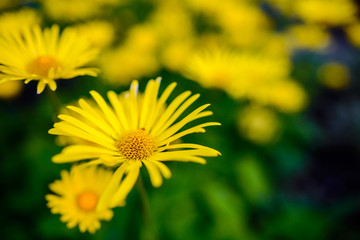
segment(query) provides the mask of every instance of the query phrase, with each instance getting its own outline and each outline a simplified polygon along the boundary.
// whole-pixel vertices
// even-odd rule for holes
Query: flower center
[[[98,195],[91,191],[87,191],[78,195],[77,200],[77,205],[81,210],[86,211],[91,211],[95,209],[98,201]]]
[[[30,73],[39,75],[45,77],[47,77],[50,70],[51,69],[53,68],[55,72],[60,66],[60,63],[55,59],[53,57],[47,56],[40,56],[28,64],[28,70]]]
[[[133,130],[127,132],[121,136],[118,142],[118,149],[121,154],[128,160],[143,160],[151,156],[157,148],[157,146],[154,138],[143,130],[142,129],[138,130]]]

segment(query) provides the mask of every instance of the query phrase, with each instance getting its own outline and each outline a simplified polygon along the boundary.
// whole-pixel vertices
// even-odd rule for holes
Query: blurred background
[[[62,150],[56,139],[47,133],[57,119],[48,92],[36,95],[36,81],[25,86],[21,80],[0,84],[0,157],[0,181],[2,194],[1,239],[146,239],[151,236],[155,239],[291,239],[337,239],[360,240],[360,89],[358,77],[360,73],[360,34],[359,1],[351,0],[137,0],[46,0],[40,1],[2,0],[0,4],[0,34],[17,27],[13,19],[22,24],[49,26],[57,23],[62,29],[69,26],[76,28],[101,52],[94,64],[102,70],[99,77],[79,77],[69,80],[59,80],[56,93],[62,107],[82,97],[89,97],[89,91],[95,89],[103,95],[110,89],[119,93],[129,88],[130,80],[139,79],[141,91],[145,88],[148,79],[162,76],[162,89],[175,80],[179,84],[171,98],[186,90],[202,94],[196,105],[210,103],[214,115],[210,120],[221,122],[221,127],[208,128],[206,134],[196,134],[185,137],[183,141],[194,142],[217,149],[223,154],[219,158],[208,158],[208,163],[204,166],[193,163],[168,163],[174,176],[157,189],[152,187],[146,171],[142,172],[150,202],[151,230],[143,227],[140,195],[135,187],[129,195],[126,207],[115,208],[114,217],[110,222],[102,222],[102,228],[93,235],[80,233],[78,228],[70,229],[46,208],[45,194],[49,193],[48,184],[60,178],[60,170],[69,169],[70,165],[58,165],[51,162],[51,157]]]

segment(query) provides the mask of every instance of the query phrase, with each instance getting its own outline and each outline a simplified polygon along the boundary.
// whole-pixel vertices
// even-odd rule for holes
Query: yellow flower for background
[[[262,144],[266,144],[274,141],[279,133],[280,127],[280,123],[275,113],[268,109],[258,106],[254,105],[250,105],[242,110],[238,117],[238,122],[237,122],[240,133],[246,138],[256,143]]]
[[[287,14],[291,14],[293,11],[294,4],[294,0],[265,0],[268,2],[273,6],[274,6],[280,10],[284,13]]]
[[[190,8],[194,11],[202,13],[208,18],[208,23],[220,27],[221,31],[226,37],[228,41],[237,46],[242,47],[247,47],[252,45],[256,42],[261,41],[262,38],[269,35],[270,24],[268,19],[264,13],[260,9],[258,4],[253,1],[247,1],[225,0],[220,2],[215,0],[206,1],[204,0],[189,0],[187,2]]]
[[[218,7],[218,11],[214,19],[223,30],[224,34],[228,37],[229,41],[239,47],[247,47],[251,46],[255,43],[261,41],[261,39],[270,36],[270,28],[271,24],[265,14],[260,10],[259,6],[253,3],[246,2],[242,1],[227,1],[224,3],[219,3]]]
[[[355,4],[352,0],[296,0],[294,3],[294,13],[301,17],[304,21],[308,23],[323,24],[333,26],[337,26],[347,24],[355,21],[357,8]]]
[[[194,80],[199,82],[202,86],[207,87],[214,87],[226,90],[231,84],[233,82],[237,81],[239,74],[237,58],[236,54],[228,50],[217,47],[206,50],[199,50],[190,55],[187,61],[182,72],[186,77]]]
[[[0,72],[4,73],[0,77],[0,83],[12,80],[24,80],[26,84],[32,80],[38,80],[37,91],[38,94],[42,92],[47,84],[53,92],[57,87],[55,79],[69,79],[81,75],[86,75],[97,76],[97,69],[91,68],[80,68],[96,57],[97,51],[90,47],[87,40],[78,35],[75,29],[70,28],[66,28],[60,36],[59,31],[59,27],[55,25],[42,31],[40,27],[37,25],[31,28],[27,28],[23,31],[16,34],[6,35],[0,36],[0,65]]]
[[[61,180],[57,180],[48,186],[55,193],[46,195],[47,204],[53,214],[61,214],[60,220],[63,222],[67,222],[67,227],[72,228],[78,225],[81,232],[87,231],[93,233],[101,227],[100,220],[104,220],[108,221],[113,217],[113,213],[111,209],[107,208],[100,210],[96,209],[101,197],[112,178],[112,171],[102,168],[98,168],[94,166],[87,167],[77,166],[73,166],[69,172],[65,170],[61,172]]]
[[[263,91],[264,97],[265,95],[264,101],[262,104],[274,106],[279,110],[288,113],[293,113],[298,112],[304,109],[308,102],[308,98],[303,88],[296,82],[289,80],[283,80],[285,81],[280,81],[272,86],[270,86]]]
[[[289,30],[288,34],[289,40],[289,44],[290,44],[292,48],[300,48],[314,50],[319,50],[324,48],[329,45],[330,40],[330,36],[328,32],[323,28],[321,26],[315,25],[293,25]]]
[[[323,65],[319,68],[318,73],[319,78],[322,83],[326,86],[333,89],[342,89],[346,88],[349,84],[350,80],[350,73],[347,67],[344,65],[340,63],[335,62],[331,62]]]
[[[355,46],[359,48],[360,48],[360,22],[356,22],[345,28],[345,31],[347,35],[349,41]]]
[[[237,63],[238,77],[234,83],[233,81],[229,87],[228,93],[235,98],[240,98],[251,99],[256,101],[260,101],[264,98],[262,91],[263,89],[267,89],[283,79],[287,79],[290,73],[291,67],[290,61],[287,57],[283,56],[278,56],[278,57],[249,52],[243,52],[239,53]]]
[[[52,158],[53,162],[60,163],[75,162],[85,160],[89,160],[88,164],[102,164],[117,167],[112,180],[101,199],[99,209],[108,206],[115,206],[124,200],[133,187],[138,177],[140,168],[144,164],[148,171],[152,185],[159,188],[163,181],[162,177],[171,178],[171,172],[162,161],[173,161],[194,162],[203,164],[207,161],[203,157],[220,155],[218,151],[198,144],[182,143],[177,144],[173,142],[190,133],[205,132],[204,127],[217,125],[221,124],[214,122],[206,122],[185,128],[183,127],[197,119],[211,115],[212,111],[203,111],[210,105],[208,104],[198,107],[190,113],[180,118],[184,112],[198,98],[199,94],[191,96],[191,92],[187,91],[179,95],[166,107],[166,101],[177,83],[170,84],[158,98],[160,79],[156,80],[150,80],[143,95],[138,94],[138,81],[133,81],[129,92],[119,96],[112,91],[107,93],[110,105],[95,91],[90,92],[97,104],[95,107],[83,99],[79,99],[79,106],[67,106],[74,114],[63,114],[58,116],[62,121],[54,124],[54,128],[49,130],[49,134],[60,135],[83,139],[88,143],[66,146],[60,154],[56,155]],[[125,173],[126,177],[121,181]]]
[[[7,34],[13,32],[17,33],[18,32],[26,28],[28,28],[41,23],[41,18],[38,12],[29,8],[25,8],[15,12],[6,12],[0,15],[0,34]]]
[[[149,25],[139,25],[134,27],[129,31],[128,36],[124,43],[120,46],[103,53],[103,55],[100,61],[100,66],[105,77],[112,85],[116,86],[129,84],[131,80],[129,79],[137,79],[154,74],[159,68],[159,63],[155,52],[157,48],[158,40],[154,31]]]
[[[10,81],[0,84],[0,98],[5,99],[10,99],[15,97],[19,95],[23,88],[23,84],[21,82],[17,81]]]
[[[48,15],[52,18],[59,21],[74,21],[87,19],[95,16],[99,14],[103,11],[105,7],[111,7],[122,1],[116,0],[85,0],[87,1],[81,0],[40,0],[47,15]]]
[[[79,35],[84,36],[90,43],[93,46],[101,49],[107,47],[113,42],[115,35],[115,31],[114,27],[110,22],[104,21],[92,21],[90,22],[89,22],[77,25],[75,27],[79,33]]]
[[[0,10],[2,10],[16,6],[18,3],[19,5],[19,0],[1,0],[0,3]]]

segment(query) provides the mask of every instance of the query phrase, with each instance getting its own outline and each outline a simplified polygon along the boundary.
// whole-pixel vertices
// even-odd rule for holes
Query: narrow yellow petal
[[[119,187],[119,185],[124,174],[125,170],[127,166],[126,164],[122,164],[114,173],[110,182],[104,191],[100,198],[96,209],[97,211],[101,211],[107,208],[111,203],[111,199],[113,198],[113,194],[116,192]]]
[[[163,176],[167,179],[171,178],[171,174],[172,175],[170,170],[166,165],[159,161],[148,160],[150,161],[156,165],[160,171]]]
[[[160,118],[155,124],[152,129],[151,132],[152,135],[155,136],[157,135],[160,129],[166,121],[174,112],[178,107],[187,97],[191,95],[191,91],[187,91],[181,94],[172,101]]]
[[[129,172],[122,182],[121,181],[120,186],[116,192],[112,197],[111,203],[110,206],[113,207],[117,206],[119,202],[122,202],[127,196],[134,186],[137,180],[139,173],[139,167],[133,167]]]
[[[159,140],[157,141],[161,141],[173,135],[177,132],[184,126],[188,123],[194,120],[198,114],[199,113],[210,105],[211,104],[206,104],[199,107],[192,112],[180,121],[173,125],[165,131],[159,135],[153,135]]]
[[[99,93],[93,90],[89,92],[90,93],[97,103],[100,108],[103,112],[106,118],[110,124],[117,133],[119,133],[121,128],[120,124],[115,114],[111,108],[108,105]]]
[[[160,187],[162,184],[163,180],[158,168],[157,167],[154,163],[150,161],[144,160],[143,162],[148,171],[152,185],[155,187]]]

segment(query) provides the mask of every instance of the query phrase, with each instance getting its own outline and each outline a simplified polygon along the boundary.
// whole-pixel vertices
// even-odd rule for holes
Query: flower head
[[[82,75],[86,75],[97,76],[97,69],[91,68],[80,68],[95,57],[97,50],[90,47],[88,42],[83,38],[80,37],[74,29],[70,28],[65,29],[61,35],[59,35],[59,27],[55,25],[42,31],[38,25],[31,28],[26,28],[22,31],[12,34],[7,34],[0,37],[0,72],[4,73],[0,75],[0,83],[11,80],[23,80],[27,83],[32,80],[38,80],[37,93],[42,93],[47,83],[53,92],[57,87],[55,79],[67,79]]]
[[[67,106],[74,113],[58,115],[62,121],[54,124],[54,128],[49,130],[50,134],[60,135],[82,139],[83,143],[65,147],[61,153],[53,157],[54,163],[74,162],[84,160],[89,160],[88,164],[104,164],[110,166],[118,167],[113,178],[99,204],[103,206],[108,205],[115,206],[125,198],[134,185],[138,177],[140,167],[144,164],[148,171],[153,186],[158,187],[162,184],[162,177],[171,178],[171,172],[162,161],[173,161],[194,162],[203,164],[207,161],[203,157],[220,155],[218,151],[198,144],[182,143],[173,143],[181,137],[192,133],[205,132],[204,127],[221,124],[214,122],[206,122],[184,129],[184,126],[197,119],[211,115],[212,111],[204,111],[210,104],[201,106],[182,118],[183,113],[198,98],[199,94],[188,97],[192,94],[189,90],[179,95],[167,107],[165,103],[177,83],[170,84],[158,98],[160,83],[160,77],[156,80],[150,80],[143,95],[138,93],[138,82],[134,80],[129,91],[119,96],[112,91],[107,93],[111,106],[95,91],[90,92],[96,103],[79,99],[79,106]],[[123,174],[127,174],[122,182]]]
[[[108,207],[100,211],[96,209],[100,198],[111,179],[112,175],[112,171],[102,168],[98,168],[94,166],[84,167],[78,165],[73,167],[69,172],[65,170],[61,172],[61,180],[57,180],[48,186],[56,194],[50,194],[46,195],[46,199],[48,202],[48,206],[54,214],[58,213],[62,215],[60,220],[67,223],[67,228],[72,228],[78,225],[81,232],[87,231],[93,233],[100,228],[100,220],[105,220],[109,221],[113,215],[113,213]]]
[[[20,31],[25,28],[31,27],[40,23],[41,22],[41,18],[39,13],[32,9],[28,8],[24,8],[20,10],[12,12],[6,12],[0,15],[0,34],[5,34],[11,32],[16,32]]]

